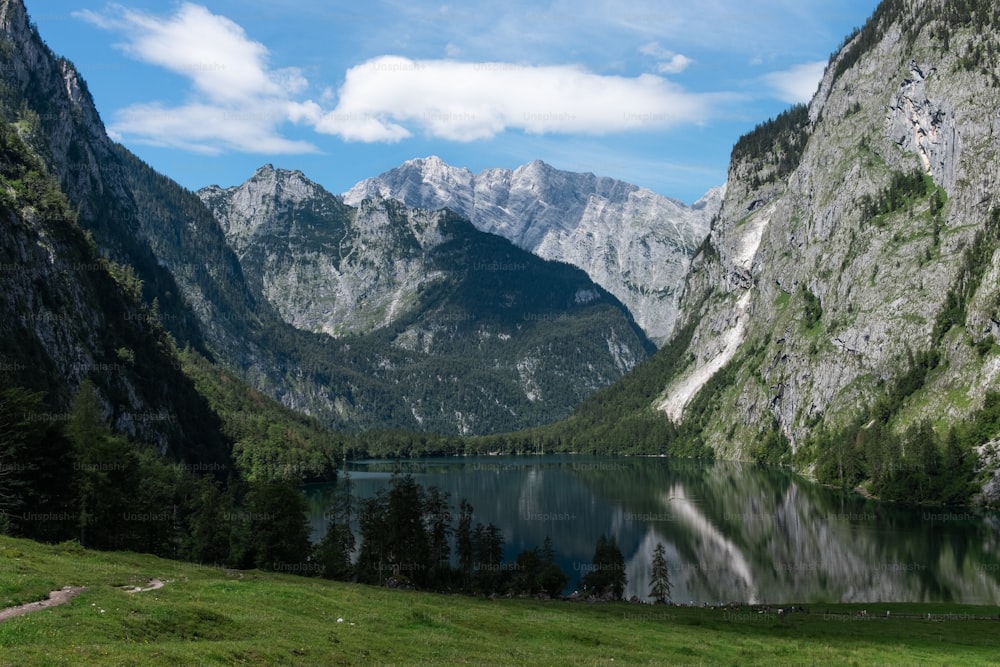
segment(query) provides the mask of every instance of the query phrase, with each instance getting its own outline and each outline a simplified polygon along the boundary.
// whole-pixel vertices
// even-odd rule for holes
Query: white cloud
[[[316,152],[310,143],[286,139],[268,129],[296,113],[300,116],[307,115],[301,107],[261,106],[251,110],[221,107],[216,105],[195,103],[174,107],[154,103],[133,105],[117,113],[113,129],[115,135],[124,138],[135,138],[148,145],[173,147],[204,154],[217,154],[230,150],[255,153],[299,153]]]
[[[689,58],[681,54],[674,54],[669,60],[658,63],[657,68],[658,72],[666,74],[676,74],[685,70],[693,61]]]
[[[176,107],[167,107],[159,103],[138,104],[118,112],[109,129],[117,136],[153,145],[173,146],[206,153],[234,150],[250,152],[295,153],[316,151],[308,142],[286,140],[277,130],[283,123],[315,120],[320,113],[314,104],[294,102],[291,97],[305,90],[309,84],[297,68],[269,69],[268,50],[263,44],[250,39],[239,25],[198,5],[184,2],[173,15],[165,18],[113,5],[103,14],[90,11],[76,12],[76,16],[106,30],[123,33],[127,41],[118,46],[126,53],[136,59],[182,75],[191,81],[195,101]]]
[[[828,61],[824,60],[798,65],[787,70],[767,74],[762,77],[765,85],[771,88],[777,98],[787,103],[809,103],[816,91],[824,73]]]
[[[602,134],[640,129],[649,130],[706,120],[719,96],[692,94],[658,76],[646,74],[634,78],[598,75],[578,66],[531,66],[499,62],[470,63],[445,60],[417,60],[385,55],[349,69],[339,93],[339,105],[323,117],[316,126],[319,131],[358,141],[396,141],[410,136],[416,130],[435,137],[464,142],[490,138],[506,130],[521,130],[533,134],[556,133]]]
[[[694,62],[691,58],[662,47],[658,42],[651,42],[639,48],[641,53],[652,57],[660,61],[656,67],[658,73],[665,74],[677,74],[685,70],[688,66]]]
[[[240,25],[199,5],[185,1],[171,15],[159,16],[114,5],[102,12],[82,11],[75,15],[99,27],[123,35],[119,48],[133,58],[184,76],[190,81],[189,99],[183,103],[145,102],[117,111],[108,129],[122,140],[213,154],[228,151],[279,153],[316,152],[312,143],[287,139],[280,130],[289,124],[301,124],[348,141],[396,142],[417,134],[460,142],[491,138],[510,129],[531,134],[598,134],[657,130],[682,124],[706,122],[725,94],[693,94],[659,75],[681,73],[693,60],[651,41],[639,50],[656,60],[655,72],[632,77],[598,74],[579,65],[527,65],[511,62],[472,62],[453,59],[464,50],[456,41],[445,44],[449,59],[417,60],[394,56],[378,56],[347,70],[339,91],[323,90],[316,101],[302,99],[310,84],[297,68],[272,69],[267,47],[249,37]]]

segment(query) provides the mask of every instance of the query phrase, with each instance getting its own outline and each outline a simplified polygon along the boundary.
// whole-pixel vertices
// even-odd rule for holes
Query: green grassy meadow
[[[615,603],[597,604],[507,599],[494,600],[390,590],[258,571],[239,572],[172,561],[146,555],[89,551],[72,544],[53,546],[0,536],[0,609],[46,598],[49,591],[72,585],[88,589],[67,604],[0,622],[0,665],[575,665],[981,665],[1000,664],[1000,608],[941,604],[806,605],[806,612],[779,617],[776,613]],[[169,582],[159,590],[130,594],[118,587],[145,584],[156,577]]]

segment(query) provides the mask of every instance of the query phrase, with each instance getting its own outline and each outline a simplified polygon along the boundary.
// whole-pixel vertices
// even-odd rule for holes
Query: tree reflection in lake
[[[437,486],[450,493],[456,516],[460,498],[471,502],[477,522],[497,524],[507,540],[504,557],[512,562],[521,551],[540,546],[550,536],[572,591],[588,567],[599,535],[613,535],[625,556],[628,579],[626,595],[649,599],[652,559],[657,542],[664,543],[675,601],[687,603],[756,602],[796,602],[941,601],[1000,604],[1000,515],[971,508],[927,508],[892,505],[824,488],[782,470],[730,462],[705,462],[656,458],[617,458],[553,455],[549,456],[452,458],[394,462],[354,462],[350,468],[356,496],[364,498],[387,486],[393,469],[414,474],[424,487]],[[327,523],[324,516],[333,485],[316,485],[307,489],[314,540],[319,540]]]

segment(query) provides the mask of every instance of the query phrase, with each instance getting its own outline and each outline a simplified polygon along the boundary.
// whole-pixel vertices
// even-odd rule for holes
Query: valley
[[[172,38],[111,47],[149,64],[175,58],[190,37],[187,20],[245,50],[242,62],[170,66],[226,114],[231,141],[242,127],[270,149],[225,151],[208,140],[172,146],[122,140],[136,127],[168,126],[201,106],[132,106],[106,119],[78,66],[50,50],[23,0],[0,0],[0,615],[0,664],[713,664],[856,663],[988,664],[995,659],[1000,545],[1000,147],[1000,8],[983,0],[887,0],[828,57],[814,93],[738,137],[722,182],[689,205],[630,182],[533,159],[474,170],[441,158],[433,148],[549,146],[565,133],[585,146],[619,132],[614,94],[569,113],[510,112],[520,98],[475,86],[478,114],[377,107],[422,85],[461,108],[440,72],[487,73],[498,88],[559,73],[565,100],[599,85],[697,110],[753,96],[696,94],[669,79],[702,64],[650,41],[637,51],[661,62],[636,77],[543,64],[463,63],[450,42],[446,60],[354,56],[341,84],[305,101],[305,70],[270,66],[264,44],[251,39],[236,20],[187,2],[168,20],[130,8],[67,15],[102,29],[162,30]],[[407,142],[418,155],[336,194],[310,175],[340,157],[273,134],[291,128],[336,137],[350,156],[363,144]],[[207,166],[229,151],[244,155],[239,180],[184,186],[138,157],[162,150],[192,150]],[[264,100],[258,114],[236,105]]]

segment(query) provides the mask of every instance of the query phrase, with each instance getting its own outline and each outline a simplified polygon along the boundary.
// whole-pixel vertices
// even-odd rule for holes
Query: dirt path
[[[134,593],[145,592],[162,588],[167,582],[157,578],[151,579],[146,587],[136,586],[128,586],[120,587],[128,593]]]
[[[49,599],[0,610],[0,622],[19,616],[66,603],[74,597],[78,595],[85,590],[85,587],[64,587],[62,590],[49,592]]]

